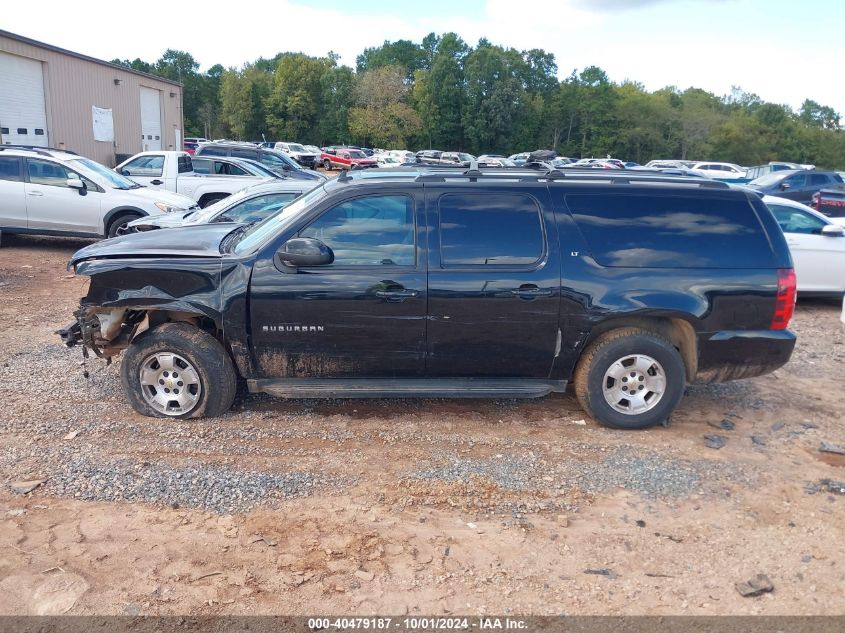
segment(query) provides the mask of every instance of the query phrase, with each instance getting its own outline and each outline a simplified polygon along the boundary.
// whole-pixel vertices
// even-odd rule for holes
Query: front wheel
[[[112,220],[108,227],[106,235],[110,238],[127,234],[135,231],[128,227],[129,223],[139,218],[138,214],[129,214],[122,214]]]
[[[327,159],[323,161],[323,166],[326,171],[330,171],[332,170],[332,166],[331,161]]]
[[[642,429],[661,423],[668,419],[681,399],[686,381],[685,366],[679,353],[670,342],[658,334],[639,328],[620,328],[603,334],[586,349],[576,369],[574,384],[576,396],[583,409],[604,426],[622,429]]]
[[[221,344],[210,334],[186,323],[165,323],[145,333],[126,350],[121,365],[121,380],[124,392],[132,407],[140,414],[152,417],[194,418],[220,416],[232,406],[237,386],[237,379],[232,362]]]

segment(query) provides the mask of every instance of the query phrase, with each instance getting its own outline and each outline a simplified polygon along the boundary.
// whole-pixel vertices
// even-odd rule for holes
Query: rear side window
[[[446,194],[439,198],[441,265],[445,268],[498,265],[513,266],[531,266],[542,258],[544,251],[544,239],[539,207],[532,197],[522,194],[503,193],[499,194]]]
[[[19,158],[6,156],[7,157],[0,156],[0,180],[10,181],[14,181],[18,182],[22,180],[21,173],[21,162]]]
[[[192,160],[190,156],[182,155],[178,157],[177,169],[178,173],[188,173],[193,171]]]
[[[828,175],[824,174],[809,174],[809,185],[824,185],[830,182]]]
[[[565,195],[565,200],[595,259],[603,266],[645,268],[766,268],[775,266],[774,257],[765,232],[753,208],[745,198],[733,198],[698,195],[656,195],[592,193]]]
[[[195,173],[206,174],[210,174],[212,167],[212,161],[208,159],[198,158],[191,161]]]
[[[219,147],[207,146],[199,149],[199,154],[205,156],[227,156],[227,151],[225,147]]]
[[[258,154],[257,150],[248,149],[244,148],[233,148],[231,152],[231,156],[236,157],[255,159]]]

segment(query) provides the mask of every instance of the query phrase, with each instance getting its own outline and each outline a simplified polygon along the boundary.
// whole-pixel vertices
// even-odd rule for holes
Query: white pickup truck
[[[244,188],[258,183],[273,180],[252,176],[220,175],[208,175],[194,173],[190,155],[180,151],[148,151],[137,154],[115,167],[115,171],[146,187],[180,193],[193,199],[203,208],[226,197],[231,194]]]

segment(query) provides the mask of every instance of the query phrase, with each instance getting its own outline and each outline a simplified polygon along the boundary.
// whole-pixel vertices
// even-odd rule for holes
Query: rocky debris
[[[807,494],[816,494],[820,492],[825,492],[838,495],[845,495],[845,481],[839,481],[826,478],[813,483],[809,483],[803,488]]]
[[[767,445],[767,441],[766,438],[760,435],[752,435],[751,440],[753,445],[763,447]]]
[[[727,431],[734,430],[735,424],[731,419],[725,418],[718,422],[707,421],[707,424],[712,427]]]
[[[78,430],[73,430],[66,434],[63,438],[63,440],[69,441],[74,439],[79,435],[80,431]]]
[[[754,578],[745,582],[736,583],[734,588],[744,597],[755,597],[774,591],[774,586],[766,574],[759,574]]]
[[[712,449],[720,449],[726,445],[726,439],[722,436],[713,434],[715,435],[704,435],[705,446]]]
[[[646,522],[643,520],[637,520],[635,523],[638,527],[643,528],[647,527],[646,526]]]
[[[822,441],[820,445],[818,450],[821,452],[834,454],[841,455],[845,455],[845,447],[825,441]]]
[[[17,481],[10,483],[10,488],[14,493],[23,495],[31,492],[46,482],[46,479],[39,479],[37,480]]]
[[[593,575],[598,575],[607,577],[613,579],[618,578],[618,575],[612,570],[608,568],[588,568],[583,571],[583,573]]]
[[[372,572],[358,569],[354,574],[356,578],[369,582],[373,580],[375,576]]]

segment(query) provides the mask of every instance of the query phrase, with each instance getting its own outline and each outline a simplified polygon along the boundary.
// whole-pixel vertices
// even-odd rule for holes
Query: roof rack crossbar
[[[444,182],[448,179],[479,179],[500,180],[517,178],[519,182],[534,182],[552,180],[561,180],[578,178],[585,180],[605,180],[615,184],[644,184],[651,183],[695,185],[704,188],[730,189],[729,185],[723,182],[689,178],[681,176],[659,176],[650,174],[636,175],[628,173],[622,174],[611,173],[607,170],[584,169],[580,170],[562,170],[554,169],[539,173],[533,170],[526,170],[518,168],[493,168],[489,171],[473,170],[472,169],[459,172],[436,168],[420,174],[414,180],[421,182]]]

